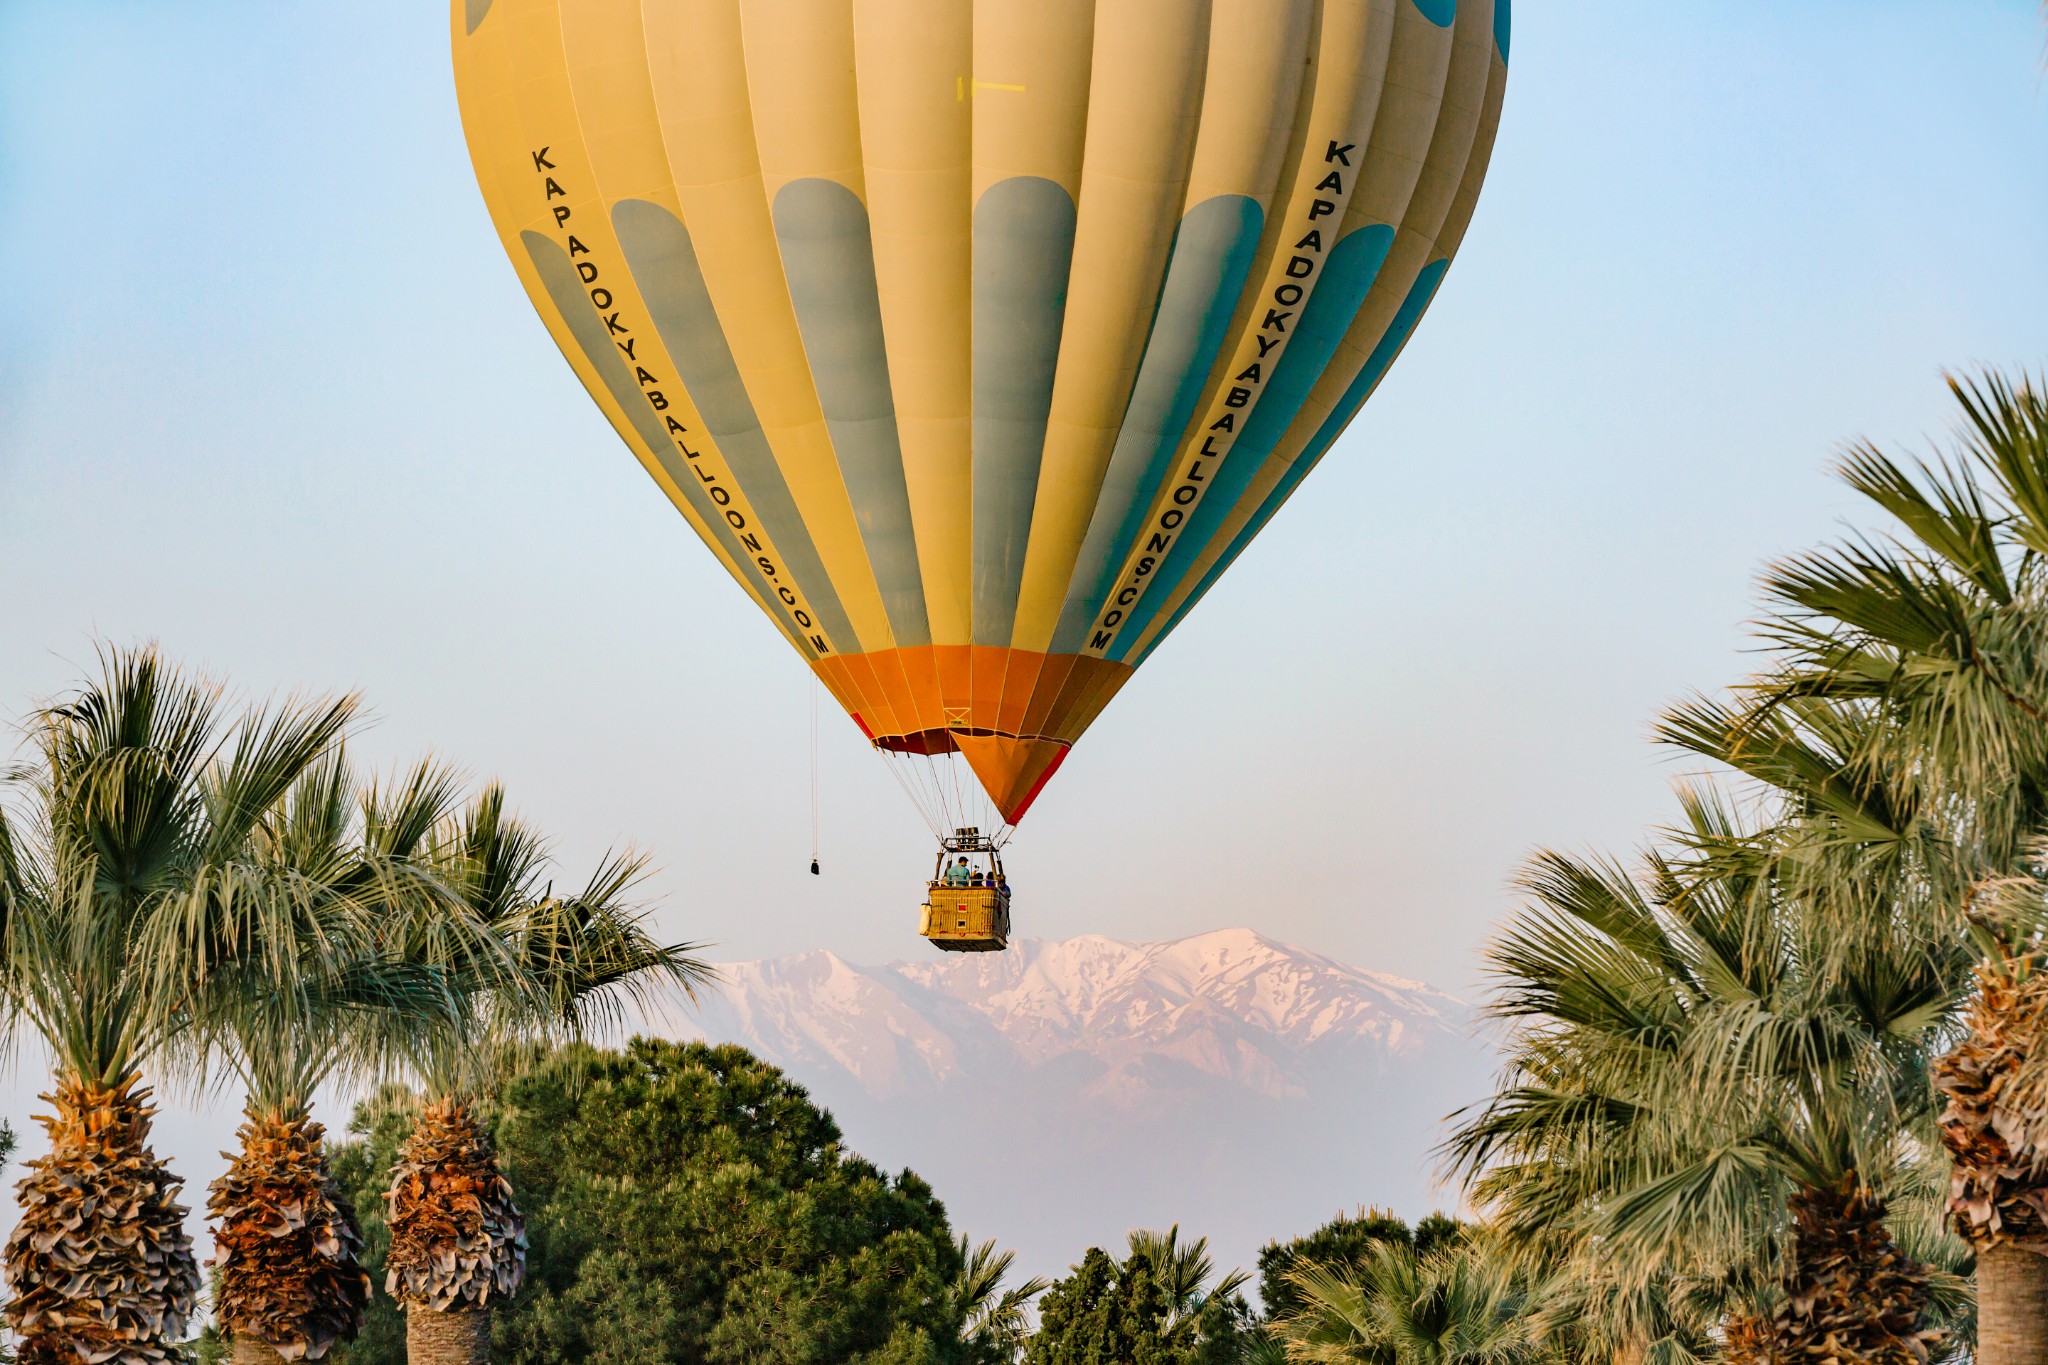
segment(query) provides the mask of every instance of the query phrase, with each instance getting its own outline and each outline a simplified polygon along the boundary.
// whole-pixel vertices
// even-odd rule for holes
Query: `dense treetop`
[[[1258,1254],[1259,1295],[1268,1317],[1277,1319],[1299,1311],[1303,1305],[1289,1274],[1306,1263],[1344,1269],[1363,1265],[1375,1247],[1385,1244],[1411,1246],[1418,1254],[1427,1255],[1455,1241],[1462,1232],[1461,1224],[1441,1214],[1432,1214],[1411,1227],[1403,1219],[1375,1207],[1350,1214],[1341,1213],[1309,1234],[1286,1241],[1270,1241]]]

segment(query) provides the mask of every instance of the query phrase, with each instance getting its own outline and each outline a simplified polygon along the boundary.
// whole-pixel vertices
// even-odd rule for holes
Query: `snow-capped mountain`
[[[1130,944],[1093,935],[1058,943],[1026,941],[1004,954],[960,955],[894,968],[905,979],[960,1001],[986,1017],[1030,1063],[1077,1049],[1109,1061],[1148,1051],[1166,1051],[1217,1075],[1231,1070],[1187,1043],[1223,1029],[1265,1035],[1297,1048],[1336,1038],[1369,1040],[1394,1053],[1413,1045],[1412,1030],[1443,1032],[1464,1009],[1458,1002],[1420,983],[1344,966],[1319,955],[1275,943],[1248,929],[1230,929],[1163,944]]]
[[[857,967],[828,952],[721,965],[722,992],[704,1011],[706,1034],[742,1043],[800,1075],[822,1066],[840,1069],[874,1099],[908,1095],[997,1062],[1035,1067],[1075,1054],[1103,1063],[1110,1075],[1160,1057],[1273,1097],[1303,1095],[1300,1060],[1334,1046],[1354,1045],[1390,1057],[1411,1054],[1463,1031],[1463,1006],[1427,985],[1345,966],[1323,956],[1278,944],[1248,929],[1228,929],[1168,943],[1134,944],[1092,935],[1062,942],[1019,940],[1007,953],[954,955],[880,967]]]
[[[697,1019],[703,1036],[743,1044],[786,1070],[836,1113],[853,1147],[891,1170],[908,1165],[932,1182],[962,1228],[1016,1246],[1032,1271],[1059,1271],[1092,1244],[1120,1244],[1126,1228],[1174,1223],[1212,1236],[1219,1254],[1246,1263],[1263,1240],[1303,1232],[1341,1208],[1376,1202],[1419,1216],[1444,1202],[1431,1188],[1429,1155],[1445,1114],[1485,1093],[1490,1065],[1460,1002],[1424,984],[1353,967],[1235,928],[1167,943],[1127,943],[1092,935],[1062,942],[1019,940],[1006,953],[950,955],[865,967],[826,952],[720,965],[721,987]]]

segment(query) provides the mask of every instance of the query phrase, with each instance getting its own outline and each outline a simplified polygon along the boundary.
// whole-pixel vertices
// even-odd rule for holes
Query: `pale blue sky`
[[[1826,536],[1848,504],[1822,473],[1832,445],[1857,433],[1912,444],[1947,423],[1941,366],[2042,363],[2048,344],[2048,104],[2034,0],[1522,0],[1502,136],[1476,222],[1438,303],[1379,395],[1299,497],[1102,718],[1013,845],[1022,933],[1152,939],[1241,923],[1358,963],[1469,989],[1473,950],[1508,904],[1512,870],[1534,845],[1623,846],[1665,812],[1671,768],[1643,740],[1659,705],[1736,675],[1752,574],[1767,558]],[[0,20],[0,709],[11,717],[87,665],[95,641],[152,638],[247,687],[361,687],[380,717],[369,746],[381,760],[432,748],[475,772],[499,775],[579,869],[613,838],[656,852],[667,924],[733,958],[825,946],[862,962],[912,954],[926,832],[849,722],[827,718],[824,878],[807,876],[806,673],[627,455],[555,352],[499,251],[466,163],[449,77],[444,8],[426,3],[8,3]]]

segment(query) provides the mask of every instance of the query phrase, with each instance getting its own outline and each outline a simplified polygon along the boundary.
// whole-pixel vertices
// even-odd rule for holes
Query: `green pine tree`
[[[890,1176],[845,1150],[834,1120],[781,1072],[736,1047],[641,1039],[619,1053],[578,1046],[546,1056],[503,1085],[482,1112],[506,1171],[518,1186],[530,1241],[526,1289],[495,1316],[491,1359],[501,1365],[960,1365],[982,1358],[969,1340],[971,1297],[958,1292],[964,1256],[937,1198],[913,1172]],[[377,1199],[415,1103],[398,1091],[359,1110],[355,1141],[336,1154],[336,1172],[363,1190],[365,1260],[376,1273],[390,1244]],[[342,1365],[404,1365],[403,1327],[381,1299]]]

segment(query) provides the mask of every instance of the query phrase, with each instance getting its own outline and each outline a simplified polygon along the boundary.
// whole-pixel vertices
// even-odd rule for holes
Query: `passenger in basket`
[[[947,868],[944,877],[944,884],[950,887],[964,887],[970,884],[970,871],[967,858],[963,855]]]

